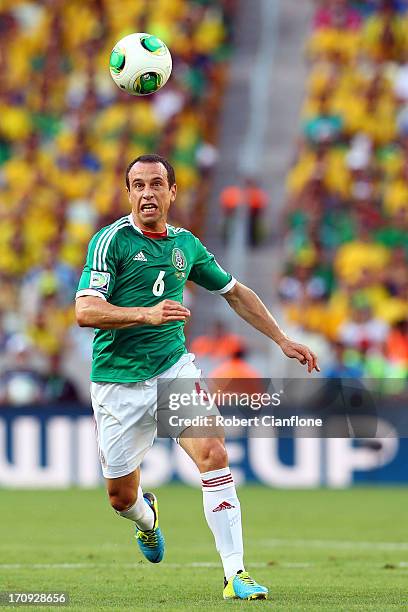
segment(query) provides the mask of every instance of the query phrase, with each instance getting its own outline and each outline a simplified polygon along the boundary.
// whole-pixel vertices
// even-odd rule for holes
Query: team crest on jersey
[[[92,270],[90,278],[90,288],[95,289],[102,292],[107,292],[108,290],[110,278],[110,273],[106,272],[101,272]]]
[[[174,248],[172,252],[172,263],[175,268],[179,271],[183,271],[186,269],[187,265],[187,261],[185,256],[183,252],[180,248]]]

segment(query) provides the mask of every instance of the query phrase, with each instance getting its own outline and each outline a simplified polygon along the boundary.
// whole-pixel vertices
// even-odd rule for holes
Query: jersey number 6
[[[153,286],[152,291],[155,296],[159,297],[163,295],[165,287],[164,281],[165,271],[161,270],[160,271],[156,280]]]

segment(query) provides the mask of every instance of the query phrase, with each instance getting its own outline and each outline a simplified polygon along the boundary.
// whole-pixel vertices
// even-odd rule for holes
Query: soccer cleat
[[[136,534],[135,536],[139,547],[144,556],[152,563],[158,563],[163,559],[165,547],[165,541],[160,528],[158,525],[158,504],[156,496],[152,493],[146,492],[143,496],[145,500],[153,510],[154,516],[154,524],[152,529],[144,531],[141,530],[136,527]]]
[[[267,599],[268,595],[268,589],[265,587],[260,585],[253,580],[247,572],[239,571],[238,573],[227,581],[225,580],[223,595],[223,599],[235,599],[254,600]]]

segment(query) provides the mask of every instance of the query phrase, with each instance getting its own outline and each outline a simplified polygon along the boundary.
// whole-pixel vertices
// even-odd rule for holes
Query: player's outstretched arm
[[[246,321],[253,327],[277,343],[286,356],[297,359],[303,365],[307,365],[309,374],[314,370],[320,371],[317,361],[317,356],[306,346],[298,343],[290,339],[280,328],[278,324],[256,293],[241,283],[237,282],[232,289],[223,295],[223,296],[238,315]]]
[[[113,305],[101,298],[93,296],[82,296],[76,299],[75,310],[76,318],[77,322],[80,327],[91,327],[101,329],[116,329],[132,327],[140,325],[161,325],[173,321],[186,321],[190,315],[190,311],[179,303],[172,300],[164,300],[158,304],[152,307],[120,307]]]

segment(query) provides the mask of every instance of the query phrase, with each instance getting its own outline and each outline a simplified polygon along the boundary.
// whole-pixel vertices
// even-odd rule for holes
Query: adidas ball
[[[141,96],[151,94],[157,91],[166,83],[170,76],[172,68],[172,57],[167,47],[158,37],[145,33],[135,33],[122,38],[114,47],[111,53],[109,65],[111,76],[119,88],[133,95]]]

